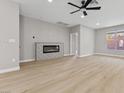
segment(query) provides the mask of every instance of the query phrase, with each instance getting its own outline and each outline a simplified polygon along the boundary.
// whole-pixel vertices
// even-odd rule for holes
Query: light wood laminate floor
[[[111,57],[101,56],[96,55],[94,56],[87,57],[83,58],[69,57],[67,57],[51,60],[38,62],[33,62],[29,63],[21,64],[21,70],[19,71],[0,75],[0,93],[124,93],[124,59]]]

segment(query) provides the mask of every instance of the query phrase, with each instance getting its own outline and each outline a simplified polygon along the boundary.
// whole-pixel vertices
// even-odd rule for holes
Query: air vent
[[[69,26],[69,24],[62,22],[57,22],[57,24],[64,26]]]

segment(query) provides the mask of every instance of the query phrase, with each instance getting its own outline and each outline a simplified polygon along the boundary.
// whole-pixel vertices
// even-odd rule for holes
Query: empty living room
[[[124,10],[123,12],[124,4],[124,0],[0,0],[0,51],[0,93],[124,93]]]

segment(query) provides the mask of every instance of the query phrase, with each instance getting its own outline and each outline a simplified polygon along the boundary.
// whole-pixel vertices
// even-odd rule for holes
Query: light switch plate
[[[14,39],[9,39],[9,43],[15,43],[17,41]]]

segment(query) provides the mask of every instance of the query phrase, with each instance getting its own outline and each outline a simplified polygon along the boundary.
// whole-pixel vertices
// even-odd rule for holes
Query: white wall
[[[76,25],[78,26],[71,27],[70,30],[70,53],[70,55],[72,50],[71,49],[73,46],[71,46],[72,45],[71,42],[74,42],[72,41],[71,40],[71,34],[75,34],[75,33],[79,35],[77,35],[78,39],[77,42],[78,46],[77,44],[78,51],[78,55],[80,55],[80,25]]]
[[[118,55],[123,56],[124,54],[124,50],[115,50],[107,49],[106,35],[107,32],[113,31],[124,30],[124,25],[118,25],[120,26],[108,27],[110,28],[99,29],[95,31],[96,36],[94,37],[96,37],[95,40],[95,52],[98,53],[110,54],[114,55]]]
[[[94,34],[94,30],[92,29],[81,25],[80,28],[80,56],[84,56],[91,55],[94,53],[94,45],[95,41]]]
[[[19,69],[19,10],[18,5],[12,2],[9,1],[11,0],[0,0],[0,73],[5,72],[12,70],[16,70]]]
[[[69,29],[67,28],[58,26],[54,24],[52,24],[45,22],[35,19],[27,17],[21,16],[20,17],[20,47],[21,45],[20,54],[20,58],[21,60],[34,59],[35,55],[34,57],[35,52],[34,47],[34,42],[57,42],[64,43],[64,54],[69,54]],[[34,39],[31,37],[35,36],[36,38]]]
[[[86,56],[94,54],[94,45],[95,41],[94,34],[95,36],[94,30],[88,27],[81,25],[77,25],[79,26],[72,27],[70,33],[76,33],[77,31],[78,35],[78,42],[79,40],[78,45],[78,55],[82,57],[82,56]]]
[[[78,25],[76,26],[70,28],[70,33],[80,33],[80,25]]]

